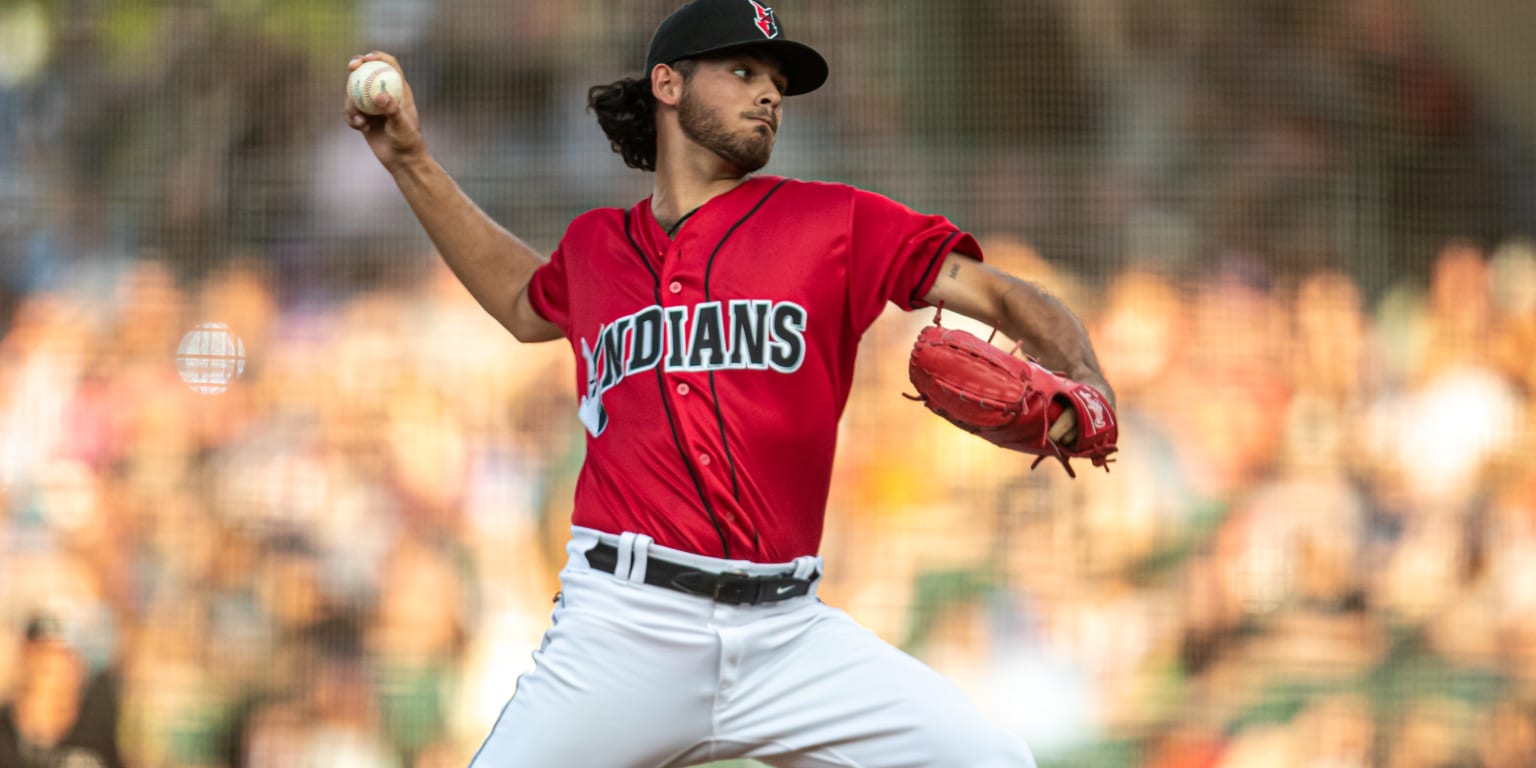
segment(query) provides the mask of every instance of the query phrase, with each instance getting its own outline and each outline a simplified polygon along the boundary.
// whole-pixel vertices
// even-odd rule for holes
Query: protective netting
[[[1536,757],[1536,273],[1536,126],[1499,72],[1531,70],[1492,44],[1536,15],[1511,2],[1485,28],[1454,30],[1432,0],[781,0],[776,9],[787,34],[820,48],[832,65],[826,88],[790,100],[770,173],[854,183],[950,218],[979,237],[992,263],[1049,287],[1085,319],[1120,403],[1123,449],[1111,475],[1038,470],[906,402],[906,348],[930,314],[890,312],[867,337],[842,436],[827,532],[824,598],[957,681],[997,722],[1029,739],[1043,766],[1526,766]],[[463,765],[488,730],[546,627],[581,448],[568,347],[519,345],[476,306],[436,257],[389,178],[341,118],[347,58],[375,47],[401,56],[435,156],[493,217],[546,253],[577,213],[649,195],[650,176],[624,168],[585,109],[586,87],[637,73],[650,32],[672,0],[12,1],[0,8],[0,659],[0,766],[60,766],[67,753],[132,766]]]

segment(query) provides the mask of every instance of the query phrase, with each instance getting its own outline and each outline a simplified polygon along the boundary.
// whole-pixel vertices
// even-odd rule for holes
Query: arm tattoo
[[[960,261],[955,261],[951,264],[948,275],[950,279],[956,279],[960,268]]]

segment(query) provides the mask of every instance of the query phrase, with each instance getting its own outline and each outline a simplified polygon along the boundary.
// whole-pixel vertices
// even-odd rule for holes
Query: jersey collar
[[[732,211],[744,205],[752,205],[761,194],[784,179],[776,176],[752,176],[735,187],[708,200],[691,214],[689,223],[678,232],[679,239],[687,236],[691,231],[706,229],[710,219],[721,210]],[[648,251],[655,252],[657,245],[663,250],[674,242],[656,219],[651,209],[652,197],[647,197],[632,208],[632,214],[641,224],[640,230]],[[728,217],[733,221],[740,216],[739,212],[736,217]]]

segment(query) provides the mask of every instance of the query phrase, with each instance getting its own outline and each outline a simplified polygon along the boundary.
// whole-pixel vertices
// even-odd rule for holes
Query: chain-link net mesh
[[[1501,24],[1445,35],[1437,3],[1400,0],[781,0],[785,33],[820,48],[832,65],[826,87],[789,101],[770,173],[853,183],[950,218],[979,237],[991,263],[1048,287],[1084,319],[1120,400],[1123,450],[1113,472],[1069,479],[958,431],[903,399],[907,347],[929,313],[889,313],[864,339],[856,388],[844,419],[825,544],[827,600],[953,679],[1001,725],[1029,740],[1043,766],[1528,766],[1536,756],[1536,409],[1536,161],[1536,127],[1496,74],[1531,63],[1490,54]],[[341,116],[348,58],[375,47],[398,54],[415,92],[430,150],[488,214],[546,253],[578,213],[647,196],[652,178],[624,167],[585,108],[586,87],[639,73],[647,39],[672,0],[219,0],[13,0],[0,5],[0,618],[0,766],[55,766],[71,755],[130,766],[463,765],[486,734],[547,625],[582,445],[565,345],[520,346],[482,312],[441,264],[391,180]],[[1534,15],[1505,2],[1514,27]]]

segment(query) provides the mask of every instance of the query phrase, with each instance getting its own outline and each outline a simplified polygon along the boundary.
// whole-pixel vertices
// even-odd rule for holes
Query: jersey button
[[[709,466],[712,460],[709,454],[705,453],[700,453],[698,456],[698,460],[701,466]]]
[[[682,289],[680,282],[674,281],[669,284],[668,289],[671,293],[676,294],[680,293]]]
[[[676,388],[677,395],[684,396],[689,395],[690,388],[687,383],[679,383]]]

